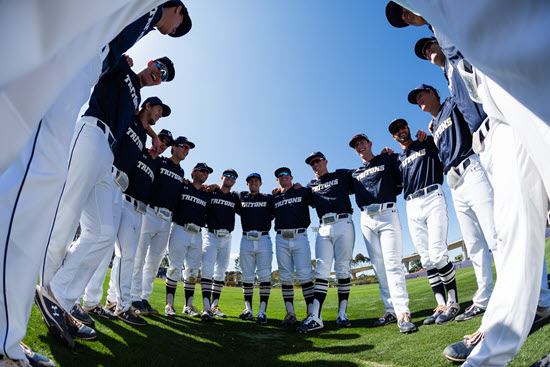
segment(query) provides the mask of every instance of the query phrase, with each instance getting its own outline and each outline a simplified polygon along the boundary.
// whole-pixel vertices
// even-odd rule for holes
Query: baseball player
[[[201,321],[211,321],[215,317],[226,317],[218,305],[225,278],[225,272],[228,266],[231,248],[231,233],[234,229],[236,213],[240,212],[240,201],[238,195],[231,190],[238,176],[237,172],[232,169],[226,169],[222,174],[222,188],[216,188],[211,194],[206,221],[208,229],[203,236],[203,244],[201,264],[201,287],[204,307],[201,313]]]
[[[35,256],[42,257],[54,218],[67,173],[66,165],[72,133],[78,112],[89,96],[89,91],[101,72],[103,61],[109,52],[109,46],[102,49],[119,31],[160,2],[147,0],[137,2],[129,1],[115,5],[95,2],[94,6],[102,9],[102,20],[91,23],[79,20],[90,16],[97,16],[97,12],[87,13],[80,8],[75,19],[80,19],[66,32],[58,28],[56,39],[71,40],[61,48],[50,44],[46,47],[39,41],[41,51],[37,54],[25,51],[24,62],[34,59],[42,64],[27,76],[1,90],[3,102],[8,102],[12,108],[6,111],[20,111],[14,117],[4,116],[11,123],[5,127],[18,129],[33,121],[32,127],[11,136],[24,142],[34,129],[34,134],[23,151],[16,146],[3,156],[1,172],[11,160],[10,156],[20,155],[0,180],[0,189],[5,212],[13,213],[10,223],[1,226],[5,230],[2,243],[6,243],[7,262],[16,269],[25,269],[24,275],[18,273],[15,279],[1,282],[10,286],[6,288],[6,295],[13,294],[18,303],[10,302],[14,310],[1,312],[3,318],[0,324],[1,335],[7,335],[7,339],[0,337],[5,348],[0,353],[15,357],[22,356],[18,342],[23,337],[30,313],[32,296],[31,288],[36,282],[39,269],[34,267],[43,262]],[[50,18],[53,13],[67,18],[66,8],[72,8],[72,4],[64,3],[62,11],[47,13],[48,22],[33,22],[34,26],[40,27],[57,23]],[[183,31],[174,34],[182,35],[192,27],[187,11],[179,22]],[[33,231],[27,231],[28,217],[35,212],[41,212],[39,220],[33,222]],[[13,251],[17,251],[19,244],[24,244],[29,256],[12,258]],[[47,93],[37,82],[50,75],[57,75],[53,79],[48,77]],[[25,43],[18,39],[18,47],[23,50],[33,43]],[[42,52],[57,52],[56,57],[46,57]],[[90,27],[85,31],[79,32],[74,26]],[[146,34],[147,29],[133,29],[138,34]],[[173,32],[171,28],[159,28],[160,32]],[[24,297],[20,289],[30,289]],[[52,33],[37,31],[33,35],[48,34]],[[19,19],[1,11],[10,19]],[[24,258],[24,267],[16,260]],[[7,310],[1,301],[0,310]],[[8,278],[16,273],[7,271]],[[12,3],[8,9],[15,10]],[[27,4],[17,4],[23,6],[36,6]],[[16,76],[12,69],[11,77]],[[17,120],[22,123],[12,123]]]
[[[246,181],[250,192],[239,192],[241,207],[240,213],[243,235],[241,239],[239,255],[242,269],[243,283],[243,291],[245,302],[245,309],[239,318],[243,320],[254,320],[252,305],[254,287],[255,271],[260,283],[260,305],[256,320],[257,324],[267,324],[267,318],[266,311],[271,289],[271,266],[273,253],[271,239],[269,233],[273,216],[273,196],[258,192],[262,183],[260,173],[252,173],[247,176]]]
[[[448,98],[441,105],[439,92],[431,86],[422,84],[409,93],[408,99],[411,104],[417,104],[422,110],[431,114],[433,118],[433,125],[431,129],[444,167],[444,171],[451,191],[455,209],[462,232],[464,241],[474,267],[478,288],[473,297],[473,305],[468,308],[465,313],[457,317],[457,321],[464,321],[483,314],[489,301],[493,286],[493,280],[490,249],[497,254],[497,235],[493,219],[493,191],[478,155],[474,154],[471,143],[471,136],[468,125],[453,98]]]
[[[88,109],[79,121],[75,130],[66,186],[60,202],[60,208],[53,229],[42,276],[42,283],[37,289],[35,298],[46,323],[70,346],[75,345],[63,322],[65,318],[73,319],[70,315],[65,316],[63,312],[53,312],[53,308],[57,307],[68,312],[82,293],[105,254],[111,250],[114,243],[120,219],[122,193],[128,186],[128,176],[113,165],[114,150],[121,139],[140,104],[140,88],[158,84],[159,80],[171,81],[175,71],[170,60],[165,57],[153,62],[137,74],[132,71],[126,59],[121,59],[117,65],[101,78],[92,93]],[[74,233],[80,212],[80,223],[83,233],[67,252],[67,247],[71,237]],[[158,119],[163,109],[155,108],[156,112],[152,119]],[[154,131],[149,127],[149,133],[156,138]],[[92,159],[89,154],[90,150],[95,152]],[[90,331],[85,337],[92,337]]]
[[[347,327],[351,325],[346,313],[350,288],[351,263],[355,238],[355,231],[351,217],[353,209],[348,195],[353,192],[353,181],[350,171],[343,169],[339,169],[334,172],[328,172],[326,159],[323,153],[318,151],[310,154],[304,162],[310,166],[317,177],[310,181],[307,186],[311,188],[313,193],[313,202],[321,224],[316,240],[315,253],[317,263],[314,275],[316,279],[312,312],[296,330],[305,333],[309,331],[320,329],[324,327],[321,314],[323,303],[326,297],[331,268],[334,259],[334,267],[338,281],[338,308],[337,325],[341,327]]]
[[[115,257],[111,274],[111,296],[118,305],[113,311],[115,317],[131,325],[141,326],[148,324],[145,320],[136,314],[130,306],[131,302],[130,292],[134,258],[141,228],[142,213],[146,211],[146,206],[127,194],[128,188],[123,197],[120,223],[115,244]],[[152,165],[150,154],[144,155],[146,128],[156,123],[157,116],[168,117],[172,110],[157,97],[150,97],[145,100],[137,116],[122,138],[115,157],[114,165],[120,170],[128,173],[130,186],[130,176],[135,187],[135,175],[140,175],[142,190],[147,190],[151,187],[152,178],[143,170]],[[112,253],[108,252],[94,274],[85,290],[83,298],[84,310],[93,315],[110,318],[109,312],[100,303],[103,293],[103,285],[108,267],[112,257]],[[162,149],[166,148],[165,142],[161,142]],[[121,260],[124,267],[121,272]],[[146,160],[140,164],[141,160]]]
[[[412,140],[407,122],[402,119],[395,119],[389,126],[389,130],[393,137],[401,146],[403,150],[399,155],[399,168],[401,172],[407,208],[408,225],[414,244],[420,255],[422,264],[427,270],[428,278],[438,305],[434,311],[433,315],[424,320],[424,325],[435,324],[442,324],[453,321],[460,309],[457,292],[454,268],[448,257],[447,246],[447,207],[444,193],[441,187],[443,180],[443,167],[439,159],[437,148],[432,137],[428,137],[426,141]]]
[[[396,195],[402,192],[401,174],[399,170],[399,162],[397,154],[384,154],[376,156],[372,153],[372,143],[364,133],[353,136],[349,143],[364,163],[352,173],[354,180],[356,202],[361,211],[361,227],[368,253],[379,284],[381,297],[385,307],[385,314],[375,322],[374,326],[383,326],[397,321],[401,333],[408,333],[416,331],[416,327],[411,321],[411,315],[408,306],[409,300],[402,263],[402,241],[401,226],[396,205]]]
[[[545,160],[549,153],[550,128],[547,121],[542,121],[538,116],[547,116],[548,85],[542,73],[532,72],[545,67],[542,62],[546,59],[541,53],[549,49],[536,42],[525,48],[521,54],[540,55],[527,58],[514,53],[512,48],[504,46],[513,42],[506,32],[494,32],[502,24],[500,15],[511,14],[514,23],[506,22],[506,29],[516,29],[517,43],[541,33],[536,30],[547,22],[545,10],[526,6],[522,3],[508,2],[489,5],[488,1],[479,2],[473,7],[456,9],[445,4],[445,11],[441,12],[443,3],[418,1],[412,2],[446,35],[457,41],[481,71],[464,59],[456,65],[467,85],[471,98],[481,103],[489,117],[473,135],[473,149],[480,155],[489,175],[495,195],[495,223],[499,232],[502,264],[496,266],[499,277],[483,320],[482,330],[447,348],[443,354],[448,358],[462,362],[474,350],[465,365],[479,365],[489,360],[498,365],[506,364],[513,358],[527,337],[533,318],[539,319],[550,313],[549,307],[540,307],[541,292],[535,287],[525,286],[539,281],[538,268],[544,257],[544,224],[541,220],[550,191],[550,167]],[[441,33],[435,32],[442,50],[452,61],[448,46],[453,46]],[[470,29],[489,30],[474,40],[466,36]],[[534,19],[525,28],[524,19]],[[525,107],[522,103],[537,112],[537,116]],[[529,14],[535,13],[542,16],[533,18]],[[517,277],[518,266],[523,277]],[[534,306],[539,297],[539,308]],[[506,39],[497,38],[506,33]],[[511,319],[504,315],[515,315]]]
[[[168,242],[169,233],[173,215],[181,189],[181,185],[184,179],[184,170],[179,165],[196,145],[183,136],[179,136],[171,148],[171,158],[158,157],[159,161],[147,203],[147,212],[143,218],[141,232],[135,259],[131,288],[132,304],[138,313],[147,314],[158,314],[158,310],[152,308],[148,300],[153,290],[153,284]]]
[[[191,174],[193,181],[189,183],[183,183],[174,216],[168,244],[169,267],[166,278],[166,297],[165,316],[177,316],[173,305],[177,286],[177,282],[181,280],[182,268],[185,262],[184,288],[185,292],[185,304],[183,312],[188,315],[192,312],[198,315],[193,305],[194,292],[202,255],[202,229],[206,224],[206,213],[208,204],[210,200],[210,193],[204,190],[203,185],[214,170],[205,163],[197,163]]]
[[[297,320],[293,304],[294,296],[294,277],[296,269],[296,279],[302,288],[302,292],[306,305],[306,314],[311,313],[313,304],[314,286],[312,281],[311,262],[311,253],[307,233],[310,222],[309,206],[313,205],[313,196],[310,188],[295,188],[292,182],[293,177],[290,169],[286,167],[280,167],[275,172],[275,177],[281,188],[279,192],[274,195],[274,206],[276,241],[276,253],[278,267],[282,284],[282,294],[287,313],[281,323],[283,325],[293,325]]]

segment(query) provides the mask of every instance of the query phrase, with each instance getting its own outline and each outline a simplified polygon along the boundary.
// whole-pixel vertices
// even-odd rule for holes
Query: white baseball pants
[[[147,207],[147,213],[143,216],[140,236],[135,258],[132,281],[131,294],[133,301],[148,300],[153,290],[153,285],[168,242],[171,221],[160,218],[152,208]]]
[[[108,270],[110,262],[113,257],[113,251],[107,251],[104,256],[96,270],[92,276],[85,289],[82,297],[83,305],[87,307],[92,307],[100,303],[103,297],[103,285],[105,281],[106,274]],[[113,272],[111,272],[111,279],[113,279]],[[114,262],[113,267],[114,269]]]
[[[350,277],[351,273],[351,262],[353,254],[355,235],[354,225],[351,218],[344,218],[330,224],[321,224],[319,230],[316,240],[315,253],[317,264],[315,270],[315,278],[322,279],[329,279],[333,261],[337,279],[346,279]]]
[[[376,215],[368,215],[366,211],[361,211],[361,228],[369,257],[379,283],[380,293],[386,312],[393,312],[400,316],[403,313],[410,313],[409,306],[409,299],[406,287],[405,275],[402,263],[402,233],[397,208],[384,208],[381,213]]]
[[[185,271],[184,280],[194,282],[198,276],[202,255],[202,233],[193,233],[186,231],[184,227],[175,223],[172,223],[168,245],[169,266],[166,277],[177,282],[182,280],[182,268],[184,265]]]
[[[295,239],[284,239],[281,234],[276,234],[276,254],[281,283],[285,285],[294,285],[294,271],[296,271],[296,277],[300,285],[312,281],[311,251],[307,235],[307,232],[296,234]]]
[[[212,279],[220,281],[225,281],[225,273],[228,268],[231,248],[231,234],[227,237],[223,238],[219,238],[213,233],[205,231],[203,235],[203,246],[201,264],[202,262],[201,271],[201,277],[205,279]]]
[[[455,210],[462,234],[464,243],[474,267],[478,288],[473,297],[473,304],[484,309],[487,307],[493,288],[493,276],[490,249],[496,252],[497,246],[497,234],[493,218],[494,206],[494,197],[493,190],[486,173],[477,155],[471,155],[470,159],[471,163],[462,175],[462,179],[456,187],[451,190]]]
[[[240,250],[239,254],[243,280],[244,283],[254,283],[255,273],[256,272],[259,282],[271,282],[271,267],[273,255],[272,242],[269,235],[263,235],[256,241],[247,239],[247,237],[243,234],[240,244]]]
[[[440,186],[438,189],[426,195],[406,201],[407,214],[409,229],[414,244],[419,253],[423,267],[428,270],[436,268],[439,269],[446,265],[449,261],[447,246],[447,235],[448,221],[447,206],[444,193]]]

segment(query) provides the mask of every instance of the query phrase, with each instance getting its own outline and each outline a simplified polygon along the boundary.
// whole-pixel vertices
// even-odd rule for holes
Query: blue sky
[[[373,152],[380,152],[386,145],[398,152],[400,148],[386,128],[394,118],[406,118],[413,134],[419,129],[426,130],[431,117],[406,101],[407,93],[421,83],[430,84],[439,89],[444,99],[450,95],[441,69],[416,57],[413,51],[416,40],[432,35],[427,27],[396,29],[387,22],[384,11],[387,1],[346,0],[338,2],[323,0],[262,0],[187,0],[186,4],[194,24],[189,35],[176,39],[151,32],[127,53],[134,59],[134,70],[138,71],[151,59],[167,55],[175,62],[176,74],[174,81],[159,86],[142,89],[142,100],[155,94],[172,107],[172,115],[158,121],[157,128],[168,128],[176,136],[185,135],[197,145],[182,164],[188,178],[196,162],[207,162],[214,170],[207,183],[219,183],[222,170],[232,167],[240,174],[234,190],[247,190],[245,176],[252,172],[259,172],[263,179],[262,192],[270,192],[277,184],[272,172],[282,165],[292,168],[294,181],[305,185],[313,176],[312,169],[303,162],[312,151],[320,150],[327,156],[329,170],[358,167],[362,161],[348,145],[350,138],[357,133],[366,133],[373,142]],[[400,195],[398,204],[403,231],[403,256],[416,252],[408,231],[404,199]],[[449,190],[445,183],[449,215],[449,243],[461,238]],[[360,230],[359,212],[352,197],[356,235],[354,254],[367,253]],[[238,255],[241,234],[239,217],[233,236],[231,270]],[[317,216],[312,209],[312,225],[318,225]],[[310,245],[314,255],[314,236],[310,232]],[[273,271],[277,268],[274,254]]]

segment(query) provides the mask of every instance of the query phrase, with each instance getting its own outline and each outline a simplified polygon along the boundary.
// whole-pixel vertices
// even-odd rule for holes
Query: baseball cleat
[[[128,324],[133,325],[139,326],[143,326],[148,324],[147,321],[135,313],[134,309],[131,306],[127,311],[117,310],[115,314],[116,314],[119,319]]]
[[[284,319],[282,320],[281,325],[286,326],[292,325],[293,324],[297,322],[297,319],[295,314],[291,312],[288,312]]]
[[[397,318],[394,312],[386,312],[384,315],[374,322],[374,326],[376,327],[380,327],[384,326],[397,322]]]
[[[465,336],[463,340],[446,347],[444,351],[443,350],[443,355],[448,359],[455,362],[465,362],[468,357],[471,353],[475,347],[483,338],[483,333],[479,331],[473,334]]]
[[[301,325],[297,327],[297,331],[301,333],[305,333],[316,330],[321,329],[324,327],[322,320],[318,318],[311,314],[305,319]]]
[[[411,321],[411,315],[408,313],[402,313],[398,318],[398,326],[400,330],[401,333],[411,333],[417,330],[416,326]]]
[[[107,300],[104,308],[108,311],[115,313],[117,304],[116,302],[111,302]]]
[[[455,320],[458,322],[469,320],[476,317],[483,315],[485,313],[485,309],[479,307],[474,305],[472,305],[467,308],[463,314],[456,316]]]
[[[142,301],[143,307],[147,310],[148,314],[159,314],[158,310],[157,310],[153,308],[152,307],[148,301],[148,300],[143,299]]]
[[[460,306],[459,304],[455,302],[449,301],[446,308],[444,312],[437,317],[435,323],[439,325],[447,323],[455,319],[455,318],[460,310]]]
[[[173,305],[171,304],[167,304],[165,307],[165,316],[169,317],[173,317],[177,316],[177,314],[175,310]]]
[[[423,323],[425,325],[430,325],[435,324],[437,318],[445,311],[446,307],[445,305],[438,305],[438,307],[435,307],[437,308],[433,310],[434,312],[431,316],[424,320]]]
[[[84,307],[84,311],[92,315],[97,317],[101,317],[110,320],[117,320],[118,318],[115,314],[111,312],[106,310],[101,304],[98,304],[94,306]]]
[[[244,320],[253,320],[255,319],[252,310],[246,309],[245,309],[242,314],[238,315],[239,319]]]
[[[537,323],[542,321],[550,317],[550,307],[539,307],[541,306],[537,307],[537,311],[535,316],[534,323]]]
[[[223,313],[220,309],[218,305],[214,305],[216,306],[212,306],[211,310],[214,316],[217,317],[223,318],[227,318],[227,315]]]
[[[203,309],[200,316],[202,321],[206,322],[214,320],[214,317],[212,313],[209,309]]]
[[[338,327],[350,327],[351,325],[351,323],[348,318],[346,314],[347,313],[339,313],[337,317],[336,322]]]
[[[64,316],[66,313],[56,301],[47,294],[47,290],[37,284],[35,294],[35,302],[42,315],[42,319],[48,327],[49,331],[56,335],[58,335],[65,344],[70,348],[74,348],[75,344],[69,332]]]
[[[149,314],[147,309],[146,309],[141,301],[133,301],[132,304],[132,306],[137,314],[141,316],[144,316]]]
[[[259,312],[257,316],[256,321],[257,324],[261,324],[263,325],[267,324],[267,316],[265,312]]]
[[[65,321],[69,332],[72,337],[84,340],[92,340],[96,339],[97,335],[95,330],[85,325],[81,322],[69,314],[65,313]]]
[[[182,312],[184,314],[191,317],[202,317],[196,310],[194,306],[185,306]],[[212,311],[208,310],[211,316],[213,316],[213,315]]]
[[[81,303],[75,303],[71,310],[70,314],[75,318],[80,321],[86,325],[90,326],[94,326],[95,323],[93,319],[85,312],[80,304]]]
[[[21,342],[19,342],[28,361],[28,364],[20,363],[19,366],[46,367],[56,367],[55,363],[48,358],[37,353],[32,350],[27,346]]]

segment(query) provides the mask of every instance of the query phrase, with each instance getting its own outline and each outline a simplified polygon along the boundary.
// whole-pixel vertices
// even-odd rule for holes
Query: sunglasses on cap
[[[226,173],[222,175],[224,176],[223,177],[231,178],[232,179],[236,180],[236,176],[232,174]]]
[[[284,176],[290,176],[290,173],[288,172],[282,172],[278,174],[277,177],[278,178]]]
[[[312,166],[319,162],[323,160],[322,158],[316,158],[310,161],[310,166]]]
[[[210,174],[210,171],[208,169],[204,168],[200,168],[193,171],[196,172],[206,172],[204,173]]]
[[[184,144],[177,144],[176,146],[184,149],[185,150],[190,150],[190,147],[188,145]]]
[[[436,41],[429,41],[429,43],[428,41],[424,47],[423,52],[423,53],[426,58],[429,58],[427,57],[430,50],[434,43],[435,45]]]
[[[167,80],[168,76],[168,71],[165,65],[160,62],[159,63],[157,60],[156,65],[158,69],[161,74],[161,79],[164,83]]]
[[[160,139],[159,140],[165,144],[168,145],[170,144],[170,140],[167,138],[163,136],[158,138]]]

